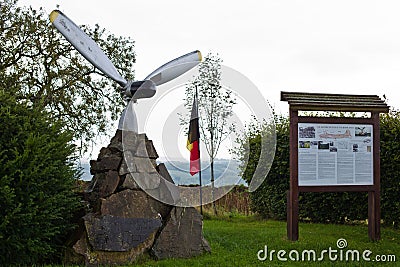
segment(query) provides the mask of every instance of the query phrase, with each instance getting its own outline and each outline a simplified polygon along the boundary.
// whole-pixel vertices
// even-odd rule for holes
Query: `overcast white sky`
[[[102,27],[117,35],[129,36],[135,40],[137,60],[135,67],[137,79],[143,78],[161,64],[183,54],[198,49],[205,55],[210,51],[219,53],[224,65],[234,68],[249,78],[276,109],[283,113],[287,112],[287,104],[280,102],[280,91],[294,91],[386,95],[389,104],[400,109],[400,1],[337,0],[329,1],[249,0],[245,1],[223,0],[188,1],[178,0],[161,1],[149,0],[144,1],[134,0],[103,1],[98,0],[24,0],[19,3],[37,8],[43,6],[48,13],[59,4],[59,9],[79,25],[86,24],[93,25],[97,23]]]

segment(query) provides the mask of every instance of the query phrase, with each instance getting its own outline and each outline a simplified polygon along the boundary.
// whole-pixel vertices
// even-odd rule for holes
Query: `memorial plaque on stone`
[[[150,236],[158,231],[162,224],[160,219],[142,218],[127,218],[117,217],[110,215],[105,215],[98,217],[92,214],[88,214],[84,219],[87,232],[88,233],[89,241],[94,250],[107,251],[117,251],[119,252],[128,251],[147,240]]]

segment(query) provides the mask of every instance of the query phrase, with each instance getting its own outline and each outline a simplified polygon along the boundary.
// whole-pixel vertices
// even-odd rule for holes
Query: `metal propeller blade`
[[[52,23],[69,42],[91,63],[105,74],[116,82],[123,87],[126,86],[127,82],[118,72],[114,65],[111,61],[103,51],[91,37],[90,37],[80,28],[71,20],[59,10],[53,10],[50,15],[50,20]]]
[[[115,81],[124,89],[124,93],[126,97],[135,99],[152,97],[156,91],[156,86],[167,82],[181,75],[196,66],[202,59],[201,53],[197,50],[177,58],[163,65],[154,71],[142,81],[127,81],[121,76],[114,65],[109,58],[93,39],[86,34],[86,33],[64,14],[58,10],[53,10],[50,15],[50,20],[55,27],[77,50],[81,54],[92,64],[106,75]]]
[[[152,80],[156,85],[160,85],[174,79],[188,71],[194,67],[201,62],[202,58],[200,51],[196,50],[172,60],[166,63],[158,68],[146,77],[145,80]]]
[[[155,86],[163,84],[169,81],[174,79],[188,71],[200,63],[202,59],[201,51],[196,50],[172,60],[166,63],[158,68],[150,74],[142,81],[136,81],[131,84],[131,86],[127,86],[128,88],[125,94],[130,97],[131,96],[135,99],[152,97],[155,93]]]

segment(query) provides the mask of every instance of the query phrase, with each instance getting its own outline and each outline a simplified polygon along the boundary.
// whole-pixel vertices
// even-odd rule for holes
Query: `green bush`
[[[275,122],[276,134],[276,151],[272,166],[266,178],[260,187],[250,195],[252,210],[264,217],[285,220],[286,216],[286,195],[289,188],[290,173],[289,164],[289,118],[276,116]],[[381,214],[385,224],[399,226],[400,220],[400,122],[400,111],[391,111],[390,113],[381,115]],[[368,197],[366,192],[338,192],[334,193],[299,193],[299,214],[300,220],[316,222],[344,223],[359,220],[365,220],[368,216]],[[243,163],[241,167],[243,179],[250,183],[259,159],[261,144],[261,131],[269,131],[268,125],[261,125],[253,124],[240,140],[248,140],[248,144],[242,143],[236,154]],[[244,148],[247,144],[249,148],[248,153]],[[249,156],[247,166],[244,159]]]
[[[242,173],[242,177],[249,185],[259,162],[261,150],[261,135],[271,138],[263,138],[266,142],[276,141],[276,147],[274,160],[267,176],[258,189],[250,194],[251,203],[251,207],[253,211],[258,213],[265,218],[272,218],[282,220],[286,218],[286,193],[289,188],[289,120],[282,116],[275,116],[275,126],[270,124],[260,125],[255,122],[249,126],[246,133],[239,140],[247,141],[246,143],[242,143],[236,152],[238,159],[243,162],[240,166]],[[271,134],[272,131],[276,131],[276,138],[274,139]],[[269,143],[264,145],[268,147],[274,147]]]
[[[342,224],[348,222],[360,221],[365,220],[368,216],[368,195],[364,192],[323,192],[319,193],[300,193],[299,200],[299,216],[301,220],[322,223],[335,223]]]
[[[380,158],[381,156],[381,214],[386,224],[395,226],[396,227],[400,227],[400,111],[396,111],[392,110],[389,114],[385,114],[381,115],[380,125],[381,151]]]
[[[7,92],[0,88],[0,220],[0,266],[35,264],[39,264],[59,258],[66,233],[72,228],[71,219],[80,204],[73,191],[78,171],[73,167],[71,156],[74,152],[74,147],[71,143],[72,137],[71,133],[64,131],[61,124],[50,120],[48,113],[31,107],[27,104],[19,102]]]

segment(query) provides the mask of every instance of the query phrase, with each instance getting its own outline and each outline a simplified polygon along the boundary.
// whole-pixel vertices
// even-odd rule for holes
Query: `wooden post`
[[[374,170],[373,168],[374,178],[374,183],[373,190],[368,192],[368,226],[369,238],[374,241],[380,240],[380,222],[381,218],[380,213],[380,126],[379,113],[373,112],[371,115],[373,122],[374,147],[373,148],[373,162]]]
[[[290,109],[290,158],[290,188],[288,197],[287,216],[287,231],[288,239],[292,241],[298,241],[298,221],[299,205],[298,200],[299,196],[298,185],[298,126],[298,111]]]

